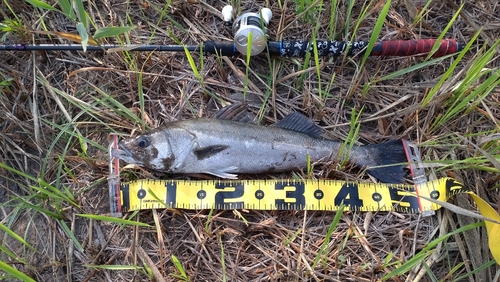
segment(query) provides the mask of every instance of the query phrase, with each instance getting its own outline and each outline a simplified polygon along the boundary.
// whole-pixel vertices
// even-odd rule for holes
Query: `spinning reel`
[[[227,5],[222,10],[222,16],[225,23],[230,24],[232,23],[232,33],[233,35],[235,48],[243,55],[248,55],[248,46],[250,43],[250,56],[258,55],[266,49],[268,43],[267,40],[267,26],[271,20],[272,14],[271,10],[267,8],[262,8],[259,13],[247,12],[239,16],[233,21],[233,6]]]

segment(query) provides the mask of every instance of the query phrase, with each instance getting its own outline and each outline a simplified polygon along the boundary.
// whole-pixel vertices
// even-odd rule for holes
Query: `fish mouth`
[[[118,145],[119,148],[112,148],[112,150],[111,155],[116,158],[121,159],[132,158],[132,154],[131,151],[127,148],[126,148],[122,142],[119,142]]]

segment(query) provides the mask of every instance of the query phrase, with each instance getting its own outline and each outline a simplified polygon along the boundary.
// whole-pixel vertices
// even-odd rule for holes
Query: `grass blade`
[[[85,29],[89,28],[88,27],[88,17],[83,4],[83,0],[74,0],[74,6],[73,6],[77,14],[80,21]]]
[[[34,282],[37,281],[33,279],[25,274],[14,268],[4,262],[0,260],[0,270],[1,270],[15,278],[25,282]]]
[[[323,256],[325,264],[328,256],[328,252],[327,248],[329,244],[334,230],[336,229],[337,225],[340,221],[341,217],[342,217],[345,206],[341,204],[338,209],[333,220],[329,227],[325,236],[325,239],[321,246],[319,251],[312,264],[311,268],[315,268],[319,260],[320,260]],[[327,267],[323,264],[323,268]]]
[[[172,255],[171,258],[174,265],[180,273],[180,275],[181,276],[177,275],[176,276],[184,281],[189,281],[189,278],[186,273],[181,263],[175,255]]]
[[[76,238],[74,234],[63,220],[60,220],[59,222],[62,227],[62,228],[71,240],[76,247],[77,247],[79,251],[83,253],[84,252],[84,248]]]
[[[37,8],[49,10],[56,10],[56,9],[47,3],[39,0],[24,0],[27,2]]]
[[[88,45],[89,37],[86,28],[82,22],[79,22],[76,27],[79,34],[81,38],[81,44],[84,52],[86,52],[86,49]]]
[[[92,219],[114,223],[125,225],[129,225],[145,227],[151,227],[150,225],[140,222],[123,219],[114,217],[102,216],[102,215],[82,214],[77,214],[78,216]]]
[[[115,270],[142,270],[143,268],[138,266],[128,265],[86,265],[84,266],[89,268],[96,269]]]
[[[123,26],[125,27],[108,27],[97,29],[93,36],[93,39],[97,40],[97,39],[117,36],[121,34],[126,33],[137,28],[134,26],[127,27]]]
[[[459,63],[465,55],[468,52],[472,45],[480,34],[481,31],[478,31],[459,54],[452,64],[448,69],[442,76],[438,83],[434,86],[424,98],[423,102],[422,103],[422,108],[430,102],[435,95],[441,88],[444,83],[451,75]]]
[[[72,7],[69,0],[58,0],[59,6],[60,6],[63,13],[68,17],[74,21],[76,20],[76,16]]]
[[[445,241],[445,240],[454,235],[479,227],[484,226],[484,222],[470,224],[460,228],[448,233],[441,237],[436,239],[431,242],[423,249],[417,254],[411,258],[405,263],[388,274],[381,278],[382,281],[386,281],[391,278],[396,276],[401,275],[409,271],[416,265],[420,263],[429,255],[433,252],[433,248],[438,244]]]
[[[362,68],[363,67],[371,52],[374,46],[378,39],[380,34],[391,4],[391,0],[388,0],[383,7],[377,20],[370,38],[368,45],[364,54],[360,68]]]
[[[24,245],[28,247],[33,250],[37,250],[34,248],[28,243],[20,236],[13,231],[9,228],[0,222],[0,229],[4,231],[6,233],[10,235],[11,237],[20,242]]]
[[[226,274],[227,276],[226,270],[225,255],[224,251],[224,247],[222,239],[222,235],[219,236],[219,240],[221,251],[221,257],[222,275],[222,280],[223,282],[227,281],[227,279]]]

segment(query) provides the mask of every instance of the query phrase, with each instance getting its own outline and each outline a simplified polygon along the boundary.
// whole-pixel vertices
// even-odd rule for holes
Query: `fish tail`
[[[380,181],[386,183],[404,183],[407,174],[404,169],[407,165],[408,161],[405,152],[402,140],[396,140],[378,144],[362,146],[366,153],[370,158],[370,162],[367,166],[366,172]]]

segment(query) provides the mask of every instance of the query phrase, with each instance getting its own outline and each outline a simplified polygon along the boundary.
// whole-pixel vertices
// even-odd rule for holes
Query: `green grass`
[[[431,242],[417,254],[407,261],[407,262],[396,268],[388,274],[383,277],[381,281],[386,281],[393,277],[404,274],[409,271],[418,264],[422,263],[427,257],[433,253],[435,248],[438,244],[442,243],[446,240],[451,236],[464,232],[471,229],[477,228],[484,225],[484,223],[474,223],[476,224],[471,224],[458,229],[454,231],[448,233],[440,238],[436,239]]]
[[[5,272],[8,276],[4,276],[1,278],[10,279],[14,278],[22,281],[28,282],[32,281],[36,281],[22,272],[21,272],[9,265],[2,261],[0,261],[0,269]]]
[[[310,24],[317,22],[316,20],[319,16],[323,9],[322,7],[323,5],[323,1],[321,0],[311,1],[313,0],[294,0],[295,4],[295,10],[298,16],[303,22],[308,23],[312,23]]]
[[[171,258],[175,266],[179,273],[180,274],[173,274],[175,273],[169,274],[173,277],[181,281],[190,281],[190,280],[185,271],[181,263],[176,256],[172,255]]]
[[[344,211],[344,205],[340,205],[342,206],[339,206],[334,218],[327,231],[325,235],[325,239],[321,246],[319,251],[312,264],[312,268],[316,268],[315,267],[320,261],[321,259],[323,269],[327,269],[327,263],[329,252],[330,243],[332,239],[332,235],[338,224]]]
[[[353,108],[352,111],[350,120],[349,131],[345,140],[340,147],[337,158],[340,162],[341,167],[344,167],[349,161],[349,154],[354,146],[356,145],[356,141],[358,138],[359,132],[361,127],[361,123],[359,122],[361,115],[363,111],[362,107],[358,113],[355,108]]]
[[[219,238],[220,250],[220,258],[222,274],[221,280],[224,282],[227,281],[226,264],[225,260],[224,245],[222,239],[222,235],[221,233]]]

